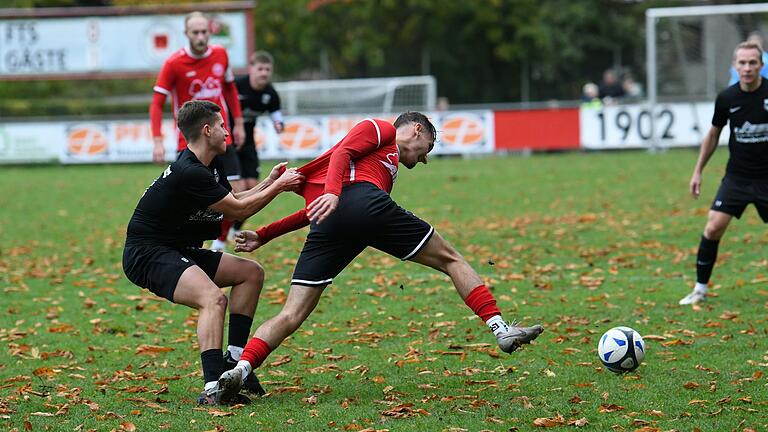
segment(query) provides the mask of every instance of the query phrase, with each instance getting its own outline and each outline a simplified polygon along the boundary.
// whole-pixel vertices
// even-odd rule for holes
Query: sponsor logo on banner
[[[466,113],[449,114],[442,119],[441,128],[439,135],[439,139],[444,146],[465,147],[478,146],[484,144],[485,134],[485,125],[483,120],[480,116],[470,113]]]
[[[105,127],[94,124],[82,124],[70,126],[67,131],[67,145],[66,147],[68,155],[77,158],[101,158],[107,155],[108,145],[108,140]]]
[[[209,22],[210,39],[209,43],[214,44],[221,45],[228,48],[233,44],[232,31],[229,24],[220,17],[215,15],[210,17]]]
[[[262,128],[258,126],[255,126],[253,131],[254,141],[257,150],[261,151],[265,149],[266,144],[267,140],[267,135]]]
[[[280,145],[284,150],[291,151],[302,151],[315,150],[320,148],[322,135],[321,130],[317,122],[309,119],[300,118],[296,118],[286,122],[284,131],[280,136]]]
[[[366,117],[361,116],[349,116],[345,117],[330,117],[327,122],[327,128],[328,136],[333,143],[330,146],[334,145],[339,141],[358,123]]]
[[[146,53],[153,63],[161,63],[177,49],[178,45],[176,40],[174,27],[163,21],[153,21],[145,32],[145,39],[144,44]]]

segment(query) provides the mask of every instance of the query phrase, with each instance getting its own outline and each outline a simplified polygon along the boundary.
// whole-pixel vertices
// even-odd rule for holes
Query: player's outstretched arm
[[[241,220],[250,217],[259,211],[275,198],[281,192],[294,190],[300,186],[305,177],[294,169],[288,169],[275,181],[263,190],[253,193],[242,199],[238,199],[232,193],[228,194],[219,201],[210,206],[212,209],[221,213],[228,218]]]
[[[689,185],[689,191],[694,198],[698,198],[701,191],[702,175],[704,168],[717,148],[720,135],[722,131],[722,127],[715,126],[713,125],[709,130],[703,140],[701,145],[698,159],[693,171]]]
[[[235,245],[234,252],[251,252],[259,248],[262,244],[258,234],[256,232],[248,230],[242,230],[237,233],[234,240],[235,241]]]
[[[286,167],[288,162],[282,162],[273,167],[273,168],[268,176],[258,184],[252,188],[245,191],[234,193],[236,198],[240,199],[244,199],[252,194],[259,192],[267,188],[283,174],[287,169]]]

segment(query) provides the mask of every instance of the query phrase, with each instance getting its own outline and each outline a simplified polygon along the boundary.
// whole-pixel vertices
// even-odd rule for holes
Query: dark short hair
[[[265,64],[274,64],[274,60],[272,55],[266,51],[256,51],[251,55],[250,64],[262,63]]]
[[[207,124],[213,124],[217,119],[217,114],[221,111],[221,107],[212,102],[204,100],[194,100],[185,102],[177,114],[177,125],[188,144],[200,138],[202,131],[202,127]]]
[[[437,136],[437,132],[435,127],[428,118],[427,116],[422,113],[413,111],[409,111],[399,115],[393,124],[396,129],[403,125],[411,123],[416,123],[420,124],[425,128],[426,132],[430,134],[432,138],[432,144],[436,141]]]

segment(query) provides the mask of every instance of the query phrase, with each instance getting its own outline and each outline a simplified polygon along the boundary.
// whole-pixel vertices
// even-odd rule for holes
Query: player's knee
[[[703,233],[704,237],[710,240],[720,240],[724,234],[728,224],[722,224],[715,221],[709,221],[706,226]]]
[[[249,261],[247,270],[247,274],[248,280],[252,286],[256,287],[256,290],[260,291],[262,286],[265,279],[265,271],[263,267],[258,263],[254,261]]]
[[[214,309],[221,310],[222,312],[226,310],[228,304],[228,300],[227,296],[220,292],[211,292],[210,294],[206,295],[201,303],[202,307]]]

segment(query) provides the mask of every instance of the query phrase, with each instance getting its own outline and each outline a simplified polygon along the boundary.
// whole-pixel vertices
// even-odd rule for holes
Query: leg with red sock
[[[493,296],[484,284],[474,288],[464,300],[467,305],[479,317],[484,321],[497,339],[500,349],[505,352],[510,353],[516,350],[520,345],[529,343],[543,332],[543,327],[539,325],[531,327],[521,327],[517,326],[513,322],[511,326],[504,320]]]
[[[308,286],[293,284],[290,290],[284,306],[278,314],[261,324],[245,347],[236,366],[232,369],[223,373],[218,381],[219,387],[226,390],[227,394],[237,394],[243,386],[246,378],[251,374],[253,370],[261,365],[273,350],[277,348],[285,339],[296,331],[316,307],[325,286]]]

